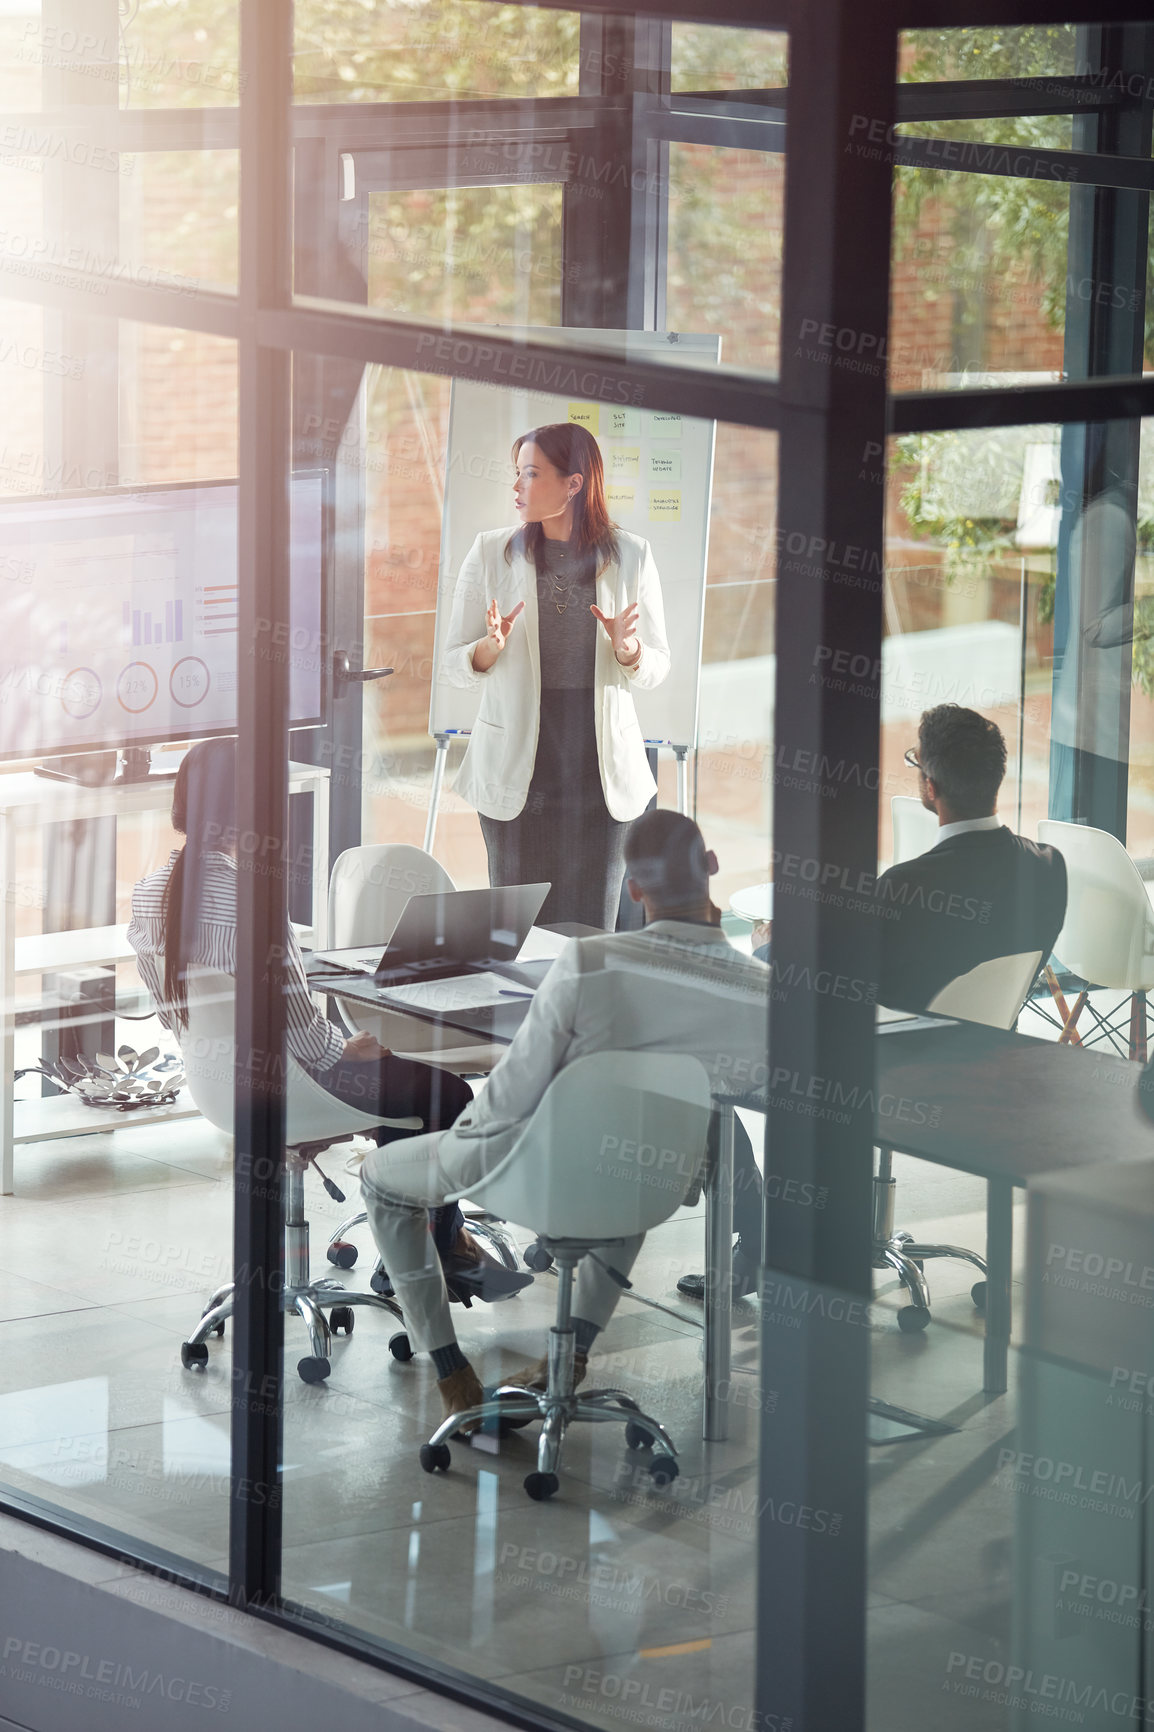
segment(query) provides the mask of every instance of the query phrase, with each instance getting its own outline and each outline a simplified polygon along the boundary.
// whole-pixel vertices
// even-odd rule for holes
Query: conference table
[[[1114,1056],[976,1024],[921,1017],[907,1027],[894,1023],[877,1037],[876,1136],[879,1145],[987,1180],[987,1292],[983,1387],[988,1394],[1006,1391],[1011,1299],[1013,1190],[1046,1173],[1110,1162],[1149,1159],[1154,1155],[1154,1126],[1139,1113],[1136,1090],[1142,1067]]]
[[[987,1186],[987,1289],[983,1389],[993,1395],[1006,1391],[1010,1326],[1013,1237],[1013,1191],[1040,1174],[1107,1161],[1149,1159],[1154,1152],[1154,1129],[1135,1106],[1139,1067],[1119,1058],[981,1025],[928,1016],[904,1017],[878,1011],[875,1140],[879,1146],[983,1178]],[[706,1185],[703,1437],[712,1442],[726,1437],[730,1351],[734,1111],[741,1106],[765,1112],[765,1098],[736,1095],[715,1102],[722,1117],[718,1159]],[[528,1013],[529,996],[508,998],[497,1011],[403,1006],[408,1016],[507,1045]],[[390,1006],[372,979],[309,971],[312,988],[379,1010]],[[593,929],[569,927],[554,930],[563,936],[581,936]]]

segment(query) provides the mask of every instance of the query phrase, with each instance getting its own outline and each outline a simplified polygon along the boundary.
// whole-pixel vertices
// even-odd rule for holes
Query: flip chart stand
[[[672,749],[676,757],[677,795],[677,808],[680,814],[688,816],[688,757],[689,747],[685,745],[674,745]]]
[[[438,733],[434,736],[436,744],[436,750],[430,792],[430,798],[423,846],[426,853],[432,855],[441,792],[443,783],[450,738],[449,733]]]

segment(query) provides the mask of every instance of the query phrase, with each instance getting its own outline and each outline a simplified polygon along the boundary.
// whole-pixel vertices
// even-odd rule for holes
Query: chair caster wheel
[[[909,1333],[925,1331],[931,1320],[931,1314],[930,1310],[910,1305],[898,1311],[897,1318],[899,1328],[904,1332]]]
[[[184,1368],[190,1370],[197,1369],[204,1370],[207,1366],[209,1356],[207,1345],[203,1343],[190,1343],[186,1341],[181,1344],[181,1358]]]
[[[351,1242],[338,1240],[333,1242],[328,1246],[326,1255],[330,1263],[342,1269],[350,1269],[356,1264],[358,1256],[358,1247]]]
[[[316,1384],[322,1382],[330,1375],[331,1365],[328,1359],[316,1356],[307,1356],[298,1361],[298,1374],[306,1384]]]
[[[545,1501],[555,1495],[559,1488],[559,1481],[557,1475],[550,1473],[532,1472],[526,1476],[523,1483],[526,1492],[533,1501]]]
[[[344,1305],[332,1307],[329,1320],[331,1331],[336,1334],[343,1333],[347,1336],[352,1336],[355,1320],[354,1308]]]
[[[419,1459],[422,1469],[427,1473],[433,1473],[437,1471],[448,1471],[451,1461],[450,1447],[445,1443],[433,1444],[426,1443],[420,1447]]]
[[[975,1283],[971,1288],[971,1298],[976,1309],[984,1315],[986,1311],[988,1283],[984,1280]]]
[[[639,1450],[652,1447],[654,1440],[652,1436],[648,1431],[634,1423],[630,1422],[625,1427],[625,1440],[628,1448],[632,1450]]]
[[[385,1270],[378,1264],[370,1277],[370,1288],[378,1295],[389,1298],[395,1297],[393,1285]]]
[[[409,1339],[406,1333],[401,1332],[392,1336],[389,1340],[389,1350],[394,1359],[402,1363],[408,1363],[413,1359],[414,1355]]]
[[[660,1488],[673,1482],[679,1475],[679,1465],[673,1457],[666,1455],[659,1455],[654,1458],[649,1467],[650,1476],[654,1484]]]
[[[525,1250],[523,1254],[523,1260],[526,1266],[535,1273],[543,1273],[552,1267],[554,1260],[550,1252],[535,1240]]]

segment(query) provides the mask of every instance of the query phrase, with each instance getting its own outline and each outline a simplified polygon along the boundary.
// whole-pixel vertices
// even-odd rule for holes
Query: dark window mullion
[[[273,622],[288,620],[288,483],[290,452],[290,353],[258,344],[259,311],[284,304],[291,298],[290,133],[292,10],[280,0],[241,0],[241,129],[239,417],[238,850],[234,1245],[237,1280],[233,1329],[232,1477],[230,1523],[230,1596],[238,1603],[269,1603],[279,1592],[281,1536],[282,1319],[285,1030],[282,962],[287,921],[287,876],[267,867],[282,858],[288,825],[287,671],[282,659],[258,655]]]
[[[755,1724],[859,1732],[865,1724],[866,1493],[869,1261],[875,1010],[810,990],[814,970],[827,968],[876,982],[877,923],[868,917],[868,892],[876,874],[884,496],[869,456],[883,451],[892,177],[889,162],[847,151],[855,115],[876,115],[884,131],[893,116],[892,58],[882,50],[887,20],[855,0],[827,0],[800,19],[791,47],[782,309],[782,432],[779,440],[773,761],[794,764],[815,753],[856,766],[861,779],[833,801],[816,800],[798,777],[776,776],[773,791],[774,975],[791,984],[773,994],[770,1016],[771,1085],[765,1144],[784,1187],[796,1178],[828,1200],[822,1209],[767,1208],[760,1364],[773,1370],[778,1408],[760,1427]],[[783,1524],[775,1517],[787,1500],[837,1514],[837,1539]],[[834,368],[819,336],[824,326],[861,360],[858,367]],[[841,1109],[806,1114],[803,1105],[835,1099]],[[840,581],[851,571],[871,573],[865,583]]]

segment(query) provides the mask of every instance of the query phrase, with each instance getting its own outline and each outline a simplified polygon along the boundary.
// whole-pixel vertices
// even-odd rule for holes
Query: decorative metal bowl
[[[86,1105],[123,1112],[173,1104],[186,1081],[179,1057],[171,1053],[161,1056],[160,1047],[154,1046],[139,1054],[129,1046],[121,1045],[115,1057],[98,1052],[95,1061],[80,1053],[71,1059],[60,1057],[53,1065],[38,1064],[16,1071],[17,1078],[30,1074],[41,1074],[63,1092],[75,1093]]]

